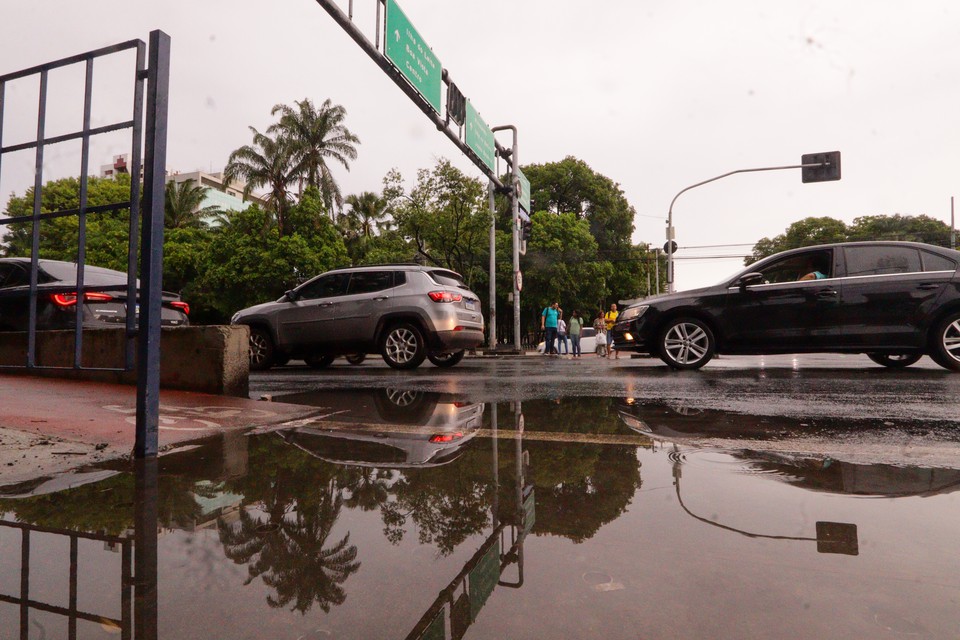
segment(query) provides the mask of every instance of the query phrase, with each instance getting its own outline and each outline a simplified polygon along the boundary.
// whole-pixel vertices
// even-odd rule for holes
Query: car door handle
[[[383,301],[389,299],[389,296],[379,296],[372,299],[375,301]]]
[[[324,308],[335,306],[339,303],[328,302],[324,302],[319,305],[319,307]]]
[[[838,296],[838,291],[834,289],[825,289],[817,292],[816,296],[818,300],[835,300]]]
[[[941,285],[938,283],[923,283],[918,286],[919,289],[924,290],[934,290],[940,288]]]

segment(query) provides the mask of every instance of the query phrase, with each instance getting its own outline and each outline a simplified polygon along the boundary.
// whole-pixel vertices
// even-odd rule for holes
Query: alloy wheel
[[[948,356],[952,359],[960,363],[960,318],[957,318],[948,324],[941,333],[941,339],[944,354]]]
[[[695,368],[705,363],[712,357],[713,345],[713,338],[706,328],[699,323],[689,320],[682,320],[674,323],[665,332],[662,339],[662,352],[670,364],[683,368]]]

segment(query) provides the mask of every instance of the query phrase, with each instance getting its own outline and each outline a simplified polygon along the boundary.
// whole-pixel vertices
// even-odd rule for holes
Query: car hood
[[[646,305],[654,305],[660,303],[667,303],[698,296],[716,288],[716,285],[708,287],[705,287],[667,294],[663,294],[649,297],[630,305],[628,308]]]
[[[244,317],[268,311],[278,303],[275,301],[270,301],[242,309],[233,316],[238,319]]]

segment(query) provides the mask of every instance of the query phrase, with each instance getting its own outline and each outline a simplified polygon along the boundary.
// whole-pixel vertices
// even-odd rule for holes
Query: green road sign
[[[518,167],[517,174],[520,186],[519,203],[520,207],[529,214],[531,211],[531,203],[530,182]]]
[[[439,115],[441,109],[441,84],[442,66],[438,59],[408,19],[395,0],[386,0],[385,53],[387,57],[413,86],[427,101]]]
[[[466,130],[465,141],[467,145],[491,171],[495,171],[495,145],[493,132],[479,115],[471,102],[467,99],[466,120]]]

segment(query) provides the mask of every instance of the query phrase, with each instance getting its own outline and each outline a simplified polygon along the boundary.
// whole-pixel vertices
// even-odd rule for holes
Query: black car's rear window
[[[445,270],[433,270],[428,273],[433,280],[442,285],[466,288],[465,284],[462,280],[459,275],[454,272]]]
[[[921,250],[921,255],[923,263],[923,270],[928,272],[931,271],[955,271],[957,267],[956,262],[947,258],[931,252]]]
[[[902,273],[913,273],[922,271],[919,250],[913,247],[891,246],[878,246],[848,247],[845,250],[848,276],[880,275]]]
[[[122,272],[95,266],[86,265],[84,271],[84,284],[89,285],[109,285],[127,282],[127,275]],[[52,279],[72,284],[76,282],[76,264],[57,262],[42,262],[41,267]]]

